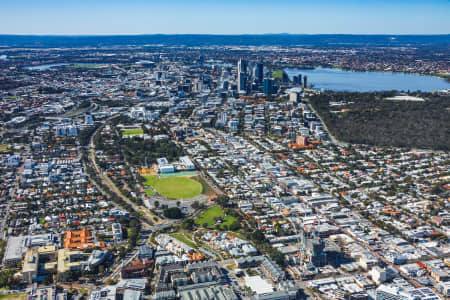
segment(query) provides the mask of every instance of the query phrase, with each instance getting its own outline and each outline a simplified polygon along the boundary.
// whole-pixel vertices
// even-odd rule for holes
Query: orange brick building
[[[93,242],[92,229],[90,228],[84,228],[80,230],[78,230],[66,231],[64,241],[64,246],[66,249],[75,250],[82,250],[95,247],[95,243]]]

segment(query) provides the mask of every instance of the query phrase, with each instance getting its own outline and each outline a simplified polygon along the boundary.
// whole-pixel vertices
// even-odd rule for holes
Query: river
[[[302,76],[306,75],[308,84],[313,84],[314,88],[339,91],[366,92],[388,90],[411,91],[415,91],[419,90],[428,92],[446,89],[450,89],[450,83],[441,78],[423,75],[399,73],[381,72],[367,72],[347,71],[339,69],[329,68],[319,68],[312,69],[284,69],[291,79],[295,75],[301,74]]]
[[[25,67],[26,69],[31,70],[35,70],[42,71],[54,69],[58,67],[65,66],[84,66],[88,67],[103,66],[107,64],[91,63],[57,63],[55,64],[48,64],[32,66]]]

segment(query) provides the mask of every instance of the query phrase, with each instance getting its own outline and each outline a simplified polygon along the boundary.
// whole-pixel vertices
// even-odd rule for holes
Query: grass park
[[[201,183],[195,180],[188,177],[174,177],[160,178],[154,174],[149,176],[143,176],[145,179],[144,185],[149,187],[145,191],[147,195],[153,195],[155,191],[159,194],[165,196],[169,198],[180,199],[186,199],[195,197],[203,193],[203,187]]]
[[[0,294],[0,300],[23,300],[27,299],[27,294],[25,293],[15,293],[13,294]]]
[[[227,229],[223,227],[230,225],[237,220],[235,217],[225,214],[224,210],[219,206],[214,206],[207,209],[194,220],[195,224],[206,227],[212,229]],[[216,219],[222,219],[222,223],[216,225]]]
[[[144,133],[144,132],[142,128],[137,128],[135,129],[123,129],[121,132],[123,136],[136,135],[140,135]]]
[[[2,153],[11,152],[10,145],[8,144],[0,144],[0,153]]]
[[[271,72],[273,73],[272,74],[273,78],[278,79],[280,79],[281,80],[283,76],[283,70],[275,70]]]
[[[173,237],[193,248],[197,248],[199,247],[194,241],[192,237],[193,236],[187,233],[177,232],[175,233],[173,233],[169,235]]]

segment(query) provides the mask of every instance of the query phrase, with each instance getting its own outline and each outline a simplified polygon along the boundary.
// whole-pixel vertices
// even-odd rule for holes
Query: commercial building
[[[263,84],[263,93],[266,95],[272,95],[274,92],[274,79],[270,78],[265,78]]]
[[[23,281],[30,284],[31,283],[35,282],[37,279],[39,263],[39,255],[37,250],[35,249],[30,249],[26,252],[25,257],[23,263],[22,273],[23,277]]]
[[[186,170],[195,170],[195,165],[192,161],[188,156],[182,156],[184,157],[180,157],[180,160]]]
[[[158,158],[157,161],[158,167],[160,171],[160,173],[173,173],[175,170],[174,166],[168,162],[167,158],[163,158]]]
[[[408,289],[401,287],[390,285],[392,286],[386,285],[382,285],[376,289],[376,300],[440,300],[441,298],[429,288],[416,288]]]
[[[5,253],[3,259],[3,263],[6,265],[17,265],[22,259],[26,251],[30,248],[39,246],[52,245],[57,243],[57,237],[51,233],[47,233],[49,234],[31,235],[14,237],[10,237],[6,246]]]
[[[248,64],[246,60],[240,59],[238,63],[238,77],[237,82],[238,88],[238,92],[246,92],[247,74],[247,70]]]
[[[221,285],[216,282],[209,282],[207,283],[203,283],[184,286],[178,288],[178,292],[180,300],[202,300],[206,299],[211,300],[237,300],[239,299],[236,294],[232,290]]]

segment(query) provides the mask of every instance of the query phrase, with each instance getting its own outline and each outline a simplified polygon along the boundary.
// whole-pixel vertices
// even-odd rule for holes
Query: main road
[[[106,123],[116,116],[113,116],[106,121],[103,125],[99,126],[91,136],[90,138],[89,147],[88,154],[89,152],[88,159],[89,163],[93,166],[94,171],[103,184],[105,184],[112,193],[119,197],[125,202],[132,207],[132,208],[139,216],[139,218],[142,222],[143,226],[154,231],[163,228],[169,227],[178,223],[177,221],[170,220],[166,219],[162,219],[158,216],[154,214],[144,206],[140,206],[132,201],[121,192],[108,176],[101,170],[96,162],[95,155],[95,149],[94,138],[103,128]],[[97,188],[99,188],[104,193],[109,194],[103,190],[100,186],[96,184]],[[94,183],[96,182],[91,178]]]

